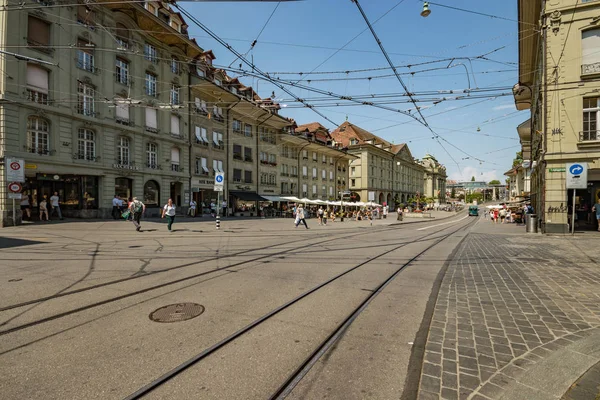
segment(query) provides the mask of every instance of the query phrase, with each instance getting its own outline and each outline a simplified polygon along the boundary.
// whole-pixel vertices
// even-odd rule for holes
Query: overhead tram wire
[[[394,72],[398,80],[401,84],[403,88],[408,95],[415,107],[422,120],[416,119],[419,121],[433,134],[436,140],[448,155],[455,163],[460,171],[460,165],[448,151],[440,142],[440,136],[431,128],[413,97],[398,72],[386,51],[382,43],[361,6],[358,0],[350,0],[355,3],[367,25],[388,63]],[[470,155],[452,144],[442,137],[441,139],[445,142],[467,155],[470,156]],[[478,161],[483,162],[483,159]]]
[[[247,56],[249,52],[253,50],[263,32],[272,18],[281,3],[280,1],[279,1],[266,21],[255,39],[253,41],[249,49],[243,56]],[[229,65],[230,68],[238,59],[239,58],[235,58]]]
[[[203,24],[199,20],[178,4],[174,4],[174,7],[178,9],[182,14],[208,34],[216,41],[227,49],[240,59],[244,63],[263,77],[270,79],[265,73],[244,57],[244,56],[223,40],[216,34]],[[279,88],[298,101],[304,104],[314,112],[335,126],[339,125],[322,113],[314,108],[296,95],[286,87],[283,85],[272,80],[271,83]]]

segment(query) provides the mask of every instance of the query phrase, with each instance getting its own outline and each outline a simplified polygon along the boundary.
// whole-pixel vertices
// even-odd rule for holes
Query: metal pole
[[[220,218],[219,213],[221,208],[221,204],[220,200],[221,196],[220,193],[222,192],[217,192],[217,201],[215,213],[216,217],[216,229],[219,230],[220,228]]]
[[[15,200],[13,197],[12,202],[13,219],[13,226],[16,226],[16,211]]]
[[[571,226],[572,231],[572,235],[574,235],[575,221],[575,207],[576,193],[576,189],[573,189],[573,193],[572,212],[572,228]]]

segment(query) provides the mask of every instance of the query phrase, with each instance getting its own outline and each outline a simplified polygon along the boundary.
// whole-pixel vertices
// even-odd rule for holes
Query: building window
[[[145,91],[146,95],[153,97],[157,97],[157,79],[156,75],[150,73],[146,73],[145,84]]]
[[[35,64],[27,64],[27,87],[28,101],[35,102],[41,104],[48,104],[49,78],[49,72],[46,70]]]
[[[90,27],[94,26],[95,22],[95,17],[94,13],[88,6],[84,5],[79,5],[77,8],[77,22],[83,25]]]
[[[207,136],[207,131],[204,127],[195,126],[195,131],[196,143],[199,144],[205,145],[205,146],[209,144]]]
[[[356,184],[355,179],[351,179],[351,185],[352,187],[356,186]]]
[[[579,141],[593,141],[600,140],[600,135],[598,135],[598,114],[600,111],[600,98],[596,97],[597,98],[583,98],[583,130],[580,134]]]
[[[180,169],[180,150],[177,148],[173,147],[171,150],[171,171],[178,172],[182,172]]]
[[[329,173],[329,178],[332,182],[334,179],[334,173],[335,172],[331,171]]]
[[[326,180],[327,178],[326,174],[327,172],[327,171],[323,169],[322,172],[322,180]]]
[[[242,146],[237,144],[234,144],[233,147],[233,158],[237,160],[242,160]]]
[[[92,86],[83,83],[79,81],[78,84],[78,113],[83,115],[90,116],[95,116],[94,90]]]
[[[42,155],[47,155],[50,153],[49,148],[49,125],[47,121],[41,118],[32,116],[28,118],[27,125],[27,152]]]
[[[312,175],[313,179],[317,178],[317,168],[313,168],[312,171]]]
[[[118,46],[117,50],[127,50],[129,47],[129,37],[128,30],[125,25],[121,24],[122,23],[117,23],[116,26],[116,34],[115,34],[117,45]]]
[[[600,73],[600,29],[591,29],[582,32],[582,74],[589,74]]]
[[[128,85],[129,83],[129,63],[126,61],[120,58],[116,58],[116,74],[115,74],[117,82],[124,85]]]
[[[253,160],[252,153],[252,148],[248,147],[245,147],[244,150],[244,160],[248,162],[250,162]]]
[[[207,160],[205,157],[201,157],[196,159],[196,174],[199,175],[208,175],[209,171],[207,165]]]
[[[322,156],[322,163],[325,164],[327,163],[327,157],[324,153]]]
[[[252,171],[244,171],[244,175],[245,177],[244,182],[247,183],[252,183]]]
[[[174,74],[180,74],[181,70],[180,63],[178,59],[174,57],[171,60],[171,72]]]
[[[92,161],[96,161],[95,150],[95,134],[92,130],[83,128],[78,130],[78,159]]]
[[[307,166],[303,166],[302,169],[302,175],[303,177],[307,177]]]
[[[306,197],[308,196],[307,189],[307,184],[303,184],[302,187],[302,197]]]
[[[214,83],[218,86],[222,86],[222,81],[219,79],[215,78],[214,81]]]
[[[176,136],[180,136],[180,117],[177,115],[172,114],[171,117],[171,128],[170,130],[172,135]]]
[[[197,66],[196,67],[196,74],[200,77],[206,77],[206,73],[205,73],[204,69],[201,68],[203,67]]]
[[[215,131],[213,131],[213,144],[214,148],[223,150],[222,149],[224,148],[223,141],[223,134]]]
[[[143,201],[146,207],[158,207],[160,204],[160,194],[159,185],[156,181],[150,180],[145,183],[144,188],[144,197]]]
[[[158,157],[158,148],[157,144],[153,143],[148,143],[147,146],[147,167],[151,169],[158,169],[158,161],[157,163]]]
[[[234,167],[233,172],[233,179],[234,183],[241,183],[242,181],[242,170],[240,169],[235,169]]]
[[[315,163],[317,161],[318,157],[317,153],[316,152],[312,152],[312,159]]]
[[[196,97],[195,100],[195,111],[201,115],[208,115],[206,101]]]
[[[178,32],[181,32],[181,24],[177,21],[173,19],[171,19],[169,25]]]
[[[80,39],[78,40],[77,61],[77,67],[84,70],[91,72],[95,72],[94,59],[94,51],[95,45],[91,42]]]
[[[144,46],[144,56],[145,60],[149,61],[155,64],[158,62],[158,53],[156,47],[153,46],[147,43]]]
[[[119,140],[117,158],[117,164],[122,165],[129,165],[130,161],[130,140],[126,137],[120,137]]]
[[[170,104],[173,105],[179,105],[180,103],[180,88],[174,84],[172,84],[170,92]]]
[[[252,126],[253,125],[245,124],[244,129],[244,135],[247,137],[252,137]]]
[[[306,150],[302,150],[302,156],[304,160],[308,160],[308,151]]]
[[[157,110],[153,108],[147,107],[146,106],[145,113],[145,130],[149,132],[156,133],[158,132],[157,123]]]
[[[144,8],[150,12],[152,14],[156,16],[158,15],[158,7],[152,2],[148,1],[144,3]]]
[[[40,19],[32,16],[28,16],[28,34],[27,39],[28,45],[42,51],[47,52],[51,51],[50,46],[50,23]]]
[[[238,119],[233,119],[232,124],[232,128],[234,132],[241,133],[241,121],[237,120]]]

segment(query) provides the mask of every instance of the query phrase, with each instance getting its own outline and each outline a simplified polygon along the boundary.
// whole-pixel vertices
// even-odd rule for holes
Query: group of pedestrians
[[[60,199],[58,195],[58,192],[54,192],[52,196],[48,199],[47,195],[43,195],[41,200],[38,205],[39,213],[39,217],[40,221],[44,221],[44,216],[46,221],[49,221],[52,216],[57,215],[60,220],[64,220],[60,206]],[[31,201],[30,197],[27,193],[23,193],[21,198],[20,205],[23,217],[24,217],[26,213],[28,220],[31,220]]]

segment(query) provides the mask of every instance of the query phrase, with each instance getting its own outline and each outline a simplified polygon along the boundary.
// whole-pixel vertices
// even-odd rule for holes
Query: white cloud
[[[502,110],[511,109],[515,107],[515,105],[513,104],[504,104],[506,105],[501,105],[494,107],[493,108],[494,111],[498,111]]]
[[[489,182],[489,181],[499,179],[497,170],[487,171],[480,170],[475,167],[468,166],[463,168],[461,172],[451,172],[448,179],[459,181],[470,181],[474,175],[476,181],[482,181]]]

